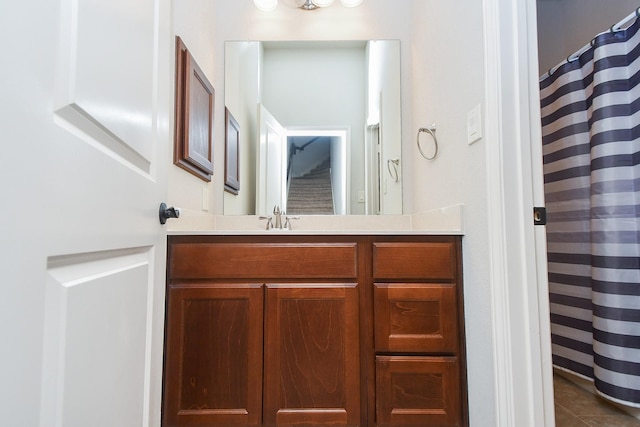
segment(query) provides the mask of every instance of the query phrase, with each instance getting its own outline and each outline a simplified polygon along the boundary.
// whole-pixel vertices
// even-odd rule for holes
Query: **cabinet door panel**
[[[164,426],[215,425],[261,425],[263,306],[263,289],[261,285],[234,284],[230,285],[213,285],[170,288],[167,322],[167,346],[165,367]]]
[[[451,427],[461,425],[461,407],[458,358],[454,357],[399,356],[376,356],[376,404],[377,426],[381,427],[388,426],[419,427],[430,426]]]
[[[357,288],[355,284],[288,284],[284,285],[267,285],[265,353],[265,379],[264,412],[265,426],[301,424],[317,426],[328,425],[360,425],[360,386]]]
[[[379,352],[421,352],[454,353],[458,348],[456,290],[454,285],[391,283],[375,283],[374,288],[374,304],[375,350]]]

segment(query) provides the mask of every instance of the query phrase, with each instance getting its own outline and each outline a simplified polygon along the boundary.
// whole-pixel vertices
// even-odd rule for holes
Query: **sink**
[[[266,230],[266,220],[261,220],[257,215],[241,215],[235,216],[209,215],[182,209],[180,220],[171,222],[168,229],[169,234],[244,234],[249,235],[266,233],[271,234],[447,234],[463,234],[462,219],[463,205],[453,206],[410,215],[302,215],[299,220],[292,221],[292,229],[276,229]]]

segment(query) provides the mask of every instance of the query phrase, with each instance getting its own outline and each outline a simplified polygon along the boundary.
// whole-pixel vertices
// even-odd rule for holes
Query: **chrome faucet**
[[[271,230],[273,227],[272,221],[272,217],[270,216],[260,216],[259,219],[263,220],[267,220],[266,226],[266,230]]]
[[[298,216],[291,216],[293,217],[286,216],[284,225],[284,229],[292,230],[293,228],[290,221],[293,220],[298,220],[301,218]]]
[[[278,205],[274,206],[273,213],[275,217],[275,223],[274,228],[279,229],[283,229],[282,218],[283,213]]]
[[[266,230],[276,229],[285,230],[292,230],[291,220],[298,220],[301,218],[298,216],[286,216],[285,212],[281,210],[279,206],[275,205],[273,210],[273,214],[275,218],[275,225],[272,221],[273,217],[271,216],[260,216],[259,219],[263,220],[267,220],[266,226]],[[285,218],[283,224],[283,217]]]

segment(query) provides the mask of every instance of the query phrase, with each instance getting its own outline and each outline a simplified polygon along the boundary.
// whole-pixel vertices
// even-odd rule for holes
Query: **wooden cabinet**
[[[307,236],[293,235],[247,236],[170,236],[168,250],[167,299],[163,409],[163,426],[358,426],[413,425],[464,426],[466,421],[466,407],[460,301],[460,237],[439,236]]]
[[[464,386],[461,380],[461,363],[464,344],[461,338],[460,286],[459,247],[455,242],[393,242],[373,242],[374,325],[376,370],[376,418],[378,426],[460,426],[466,424],[466,412],[463,407]]]
[[[170,238],[168,257],[168,291],[163,426],[296,425],[356,426],[361,424],[359,313],[359,263],[356,242],[347,240],[328,242],[230,238]]]

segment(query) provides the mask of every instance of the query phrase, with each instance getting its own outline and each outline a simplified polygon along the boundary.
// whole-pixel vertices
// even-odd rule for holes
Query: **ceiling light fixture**
[[[275,10],[278,4],[278,0],[254,0],[254,5],[259,9],[262,11],[267,12],[271,12]]]
[[[360,5],[363,1],[364,0],[341,0],[341,3],[346,7],[355,7]]]
[[[295,6],[300,9],[305,10],[314,10],[320,8],[331,6],[334,2],[334,0],[295,0]],[[276,9],[279,0],[254,0],[255,6],[259,9],[266,12],[270,12]],[[340,0],[343,6],[348,7],[355,7],[360,5],[364,0]]]

